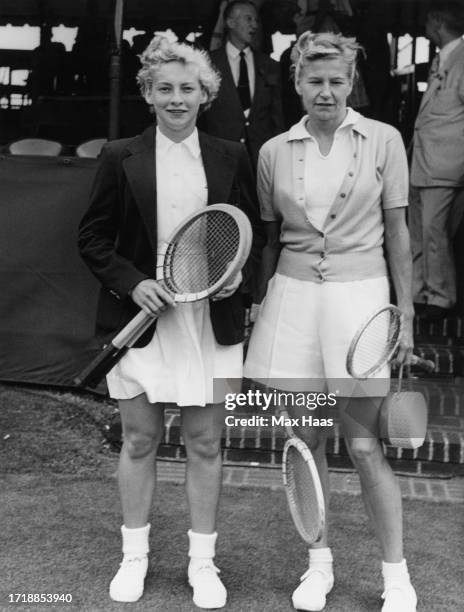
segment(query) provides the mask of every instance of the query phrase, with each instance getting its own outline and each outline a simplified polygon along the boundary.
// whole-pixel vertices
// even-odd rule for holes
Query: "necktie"
[[[430,82],[433,78],[437,78],[437,76],[439,71],[440,59],[439,53],[437,53],[434,57],[431,64],[429,72],[429,80]]]
[[[250,90],[249,85],[248,71],[244,53],[243,51],[240,52],[239,77],[237,87],[238,94],[241,102],[242,107],[244,111],[250,108],[251,104]]]

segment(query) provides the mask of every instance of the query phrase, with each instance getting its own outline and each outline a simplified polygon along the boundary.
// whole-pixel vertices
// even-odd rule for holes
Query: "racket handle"
[[[102,378],[112,369],[125,353],[137,340],[153,322],[156,317],[150,316],[141,310],[113,339],[110,343],[74,380],[75,384],[80,387],[86,387],[95,388]]]
[[[131,347],[136,341],[153,322],[156,317],[148,315],[144,311],[140,311],[136,316],[132,318],[126,326],[113,338],[112,343],[116,348]]]
[[[421,358],[415,355],[412,355],[411,361],[411,365],[415,365],[429,372],[431,372],[435,371],[435,364],[433,361]]]
[[[85,388],[83,387],[95,388],[101,380],[116,364],[127,350],[126,346],[119,348],[110,343],[73,381],[78,387]]]

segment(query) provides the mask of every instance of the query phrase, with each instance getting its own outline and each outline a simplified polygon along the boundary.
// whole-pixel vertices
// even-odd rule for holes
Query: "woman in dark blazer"
[[[193,602],[201,608],[220,608],[226,604],[226,591],[213,562],[216,536],[215,523],[221,483],[221,459],[220,442],[224,421],[223,404],[213,403],[213,378],[241,378],[243,355],[243,286],[248,283],[257,249],[256,239],[250,259],[242,272],[212,300],[174,306],[171,296],[156,280],[157,255],[175,226],[192,212],[212,203],[225,202],[239,206],[247,214],[258,234],[260,228],[252,171],[243,145],[211,137],[197,131],[195,126],[199,111],[208,106],[217,94],[220,78],[211,65],[206,54],[185,44],[169,43],[165,38],[155,37],[141,57],[142,65],[138,78],[144,98],[154,109],[158,123],[138,137],[110,142],[104,147],[91,196],[90,206],[80,225],[79,246],[83,258],[102,285],[97,316],[97,333],[105,337],[117,331],[140,309],[159,317],[109,374],[107,379],[110,395],[118,400],[123,428],[123,441],[119,469],[119,484],[124,521],[122,528],[123,561],[110,586],[110,597],[117,601],[137,601],[142,595],[148,565],[149,515],[156,482],[156,453],[163,434],[165,405],[180,406],[182,431],[187,453],[186,484],[190,513],[188,580],[193,589]]]

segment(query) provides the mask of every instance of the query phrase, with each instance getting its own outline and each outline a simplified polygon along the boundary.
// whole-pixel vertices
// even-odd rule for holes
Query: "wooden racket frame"
[[[208,289],[200,292],[185,294],[173,294],[174,301],[183,303],[197,301],[213,296],[221,290],[241,270],[247,259],[251,249],[252,235],[251,225],[245,213],[235,206],[228,204],[213,204],[194,213],[188,217],[175,229],[162,253],[163,261],[160,267],[164,273],[165,267],[169,267],[169,263],[172,256],[173,247],[178,237],[195,219],[214,210],[226,213],[233,217],[237,224],[239,230],[241,247],[239,248],[227,271],[222,278]],[[111,340],[113,345],[118,348],[130,348],[152,323],[157,317],[141,311]]]
[[[384,366],[391,361],[398,349],[402,332],[404,319],[401,310],[395,305],[390,304],[376,309],[363,323],[359,328],[352,339],[347,353],[346,362],[346,368],[349,375],[358,380],[363,380],[368,378],[379,371]],[[388,311],[394,314],[399,320],[399,331],[395,343],[389,352],[385,355],[384,359],[373,366],[361,375],[354,372],[352,366],[353,356],[356,350],[359,341],[366,328],[371,322],[375,318],[384,311]],[[413,354],[411,357],[411,365],[416,365],[428,371],[432,372],[436,369],[434,362],[419,357]]]
[[[304,441],[295,434],[291,425],[285,424],[286,433],[288,438],[284,446],[282,458],[282,474],[284,487],[291,516],[298,533],[307,544],[314,544],[320,541],[324,533],[326,521],[325,499],[321,482],[317,466],[312,453]],[[316,537],[311,537],[301,520],[293,497],[290,491],[287,474],[287,456],[291,447],[296,449],[302,457],[311,475],[313,482],[316,495],[316,500],[319,511],[319,516],[318,529]],[[279,413],[286,419],[290,419],[286,408],[279,407]]]
[[[197,218],[213,211],[221,211],[233,217],[239,230],[239,247],[225,274],[213,285],[207,290],[200,292],[185,294],[172,294],[175,302],[192,302],[210,297],[217,293],[229,283],[242,268],[249,256],[253,237],[250,221],[244,212],[236,206],[229,204],[219,203],[210,205],[190,215],[173,231],[166,247],[162,253],[163,261],[160,267],[163,271],[170,263],[170,259],[172,255],[173,245],[181,233]],[[121,358],[128,349],[132,347],[140,336],[150,327],[157,316],[150,315],[141,310],[110,342],[84,370],[73,380],[78,387],[95,387],[98,383]]]

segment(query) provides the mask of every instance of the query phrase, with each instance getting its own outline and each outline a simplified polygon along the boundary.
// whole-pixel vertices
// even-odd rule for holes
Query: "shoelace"
[[[124,557],[120,565],[121,567],[126,565],[126,567],[130,566],[134,567],[135,563],[141,562],[145,561],[146,557],[142,556],[143,557],[130,557],[126,559]]]
[[[203,564],[205,565],[201,565],[195,569],[193,574],[192,577],[196,575],[199,571],[205,570],[209,570],[215,573],[215,574],[219,574],[220,572],[219,568],[218,568],[213,564]]]

